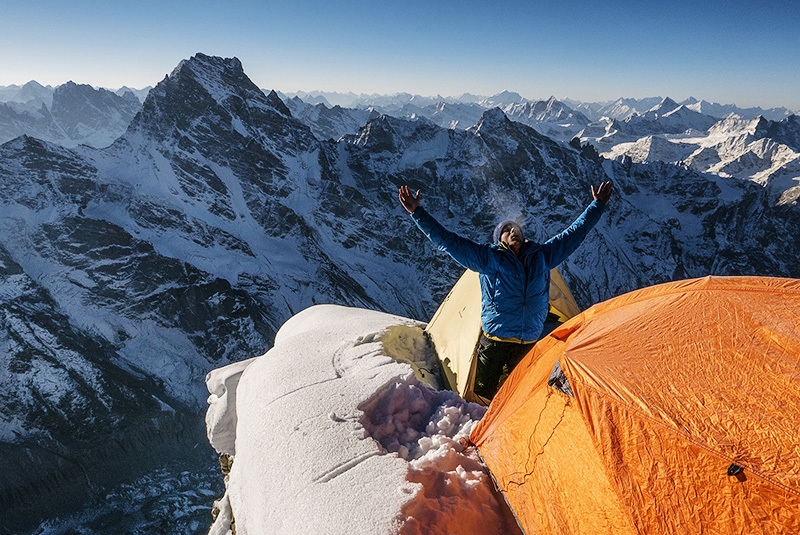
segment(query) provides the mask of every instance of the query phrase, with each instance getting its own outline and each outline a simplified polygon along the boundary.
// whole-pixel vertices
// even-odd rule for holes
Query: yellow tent
[[[652,286],[600,303],[571,319],[535,345],[506,381],[470,435],[525,532],[555,534],[800,534],[800,280],[750,277],[706,278]],[[574,397],[548,385],[548,379],[558,361]]]
[[[480,312],[481,308],[481,291],[477,272],[467,270],[456,283],[428,324],[426,329],[435,347],[443,368],[448,388],[459,393],[466,400],[487,405],[490,401],[477,395],[473,391],[477,347],[481,330]],[[579,309],[558,270],[554,268],[551,272],[550,295],[550,312],[556,315],[561,323],[579,313]]]

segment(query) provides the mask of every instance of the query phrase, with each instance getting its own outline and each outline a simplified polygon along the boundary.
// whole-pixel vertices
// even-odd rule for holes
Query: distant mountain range
[[[402,93],[390,95],[343,93],[318,91],[308,92],[300,91],[291,93],[279,93],[284,100],[296,97],[309,104],[323,104],[330,108],[334,106],[359,109],[375,108],[386,112],[400,110],[406,105],[411,105],[421,108],[443,104],[476,104],[485,109],[496,107],[505,108],[508,106],[557,100],[553,96],[545,100],[530,100],[513,91],[504,91],[494,96],[481,96],[470,94],[464,94],[458,97],[424,96]],[[568,99],[561,100],[565,105],[582,114],[592,121],[605,117],[624,120],[635,114],[642,114],[662,102],[665,97],[649,97],[640,99],[630,98],[620,98],[614,101],[602,102],[584,102]],[[719,104],[690,98],[680,103],[697,112],[723,119],[733,114],[745,119],[755,118],[761,116],[769,120],[781,120],[792,114],[799,114],[800,110],[793,110],[783,107],[764,109],[758,107],[744,108],[731,104]]]
[[[153,464],[178,455],[206,459],[210,451],[203,443],[204,375],[214,367],[264,353],[284,320],[318,302],[381,310],[426,321],[463,270],[428,243],[399,205],[396,190],[403,183],[422,190],[425,207],[450,229],[478,241],[487,241],[496,222],[509,216],[523,222],[530,239],[543,240],[567,226],[591,200],[589,187],[611,176],[616,187],[610,208],[577,253],[563,265],[563,273],[581,307],[658,282],[709,275],[763,275],[800,277],[800,221],[791,169],[798,150],[797,117],[712,120],[696,109],[664,99],[644,110],[602,121],[555,99],[523,103],[510,93],[471,102],[403,102],[397,117],[384,112],[377,103],[365,108],[330,106],[259,89],[247,76],[238,59],[197,55],[182,62],[137,105],[135,96],[69,84],[53,89],[51,104],[35,86],[41,121],[56,126],[26,131],[0,145],[0,367],[4,376],[0,402],[0,449],[11,462],[0,474],[1,526],[12,525],[6,515],[30,525],[99,497],[115,481],[132,479]],[[111,142],[94,146],[76,140],[102,134],[109,137],[124,121],[121,108],[132,117]],[[786,160],[778,174],[746,174],[770,161],[774,168]],[[5,102],[2,109],[20,113],[17,103]]]
[[[576,138],[583,144],[591,144],[602,157],[623,161],[629,158],[638,163],[666,162],[699,171],[752,180],[766,187],[774,203],[794,203],[800,195],[800,152],[798,118],[786,109],[773,109],[770,114],[759,108],[741,109],[731,106],[714,105],[693,99],[680,104],[669,98],[635,100],[623,99],[603,106],[579,104],[574,108],[552,97],[546,101],[528,102],[515,93],[505,92],[493,97],[481,98],[471,96],[463,102],[451,99],[427,100],[409,95],[400,95],[395,99],[373,97],[374,104],[367,107],[344,108],[338,105],[331,107],[322,102],[324,95],[283,97],[292,114],[306,123],[318,138],[336,140],[342,136],[355,134],[368,119],[383,114],[410,119],[424,118],[443,128],[462,129],[473,127],[487,109],[500,108],[509,119],[532,127],[542,134],[563,142]],[[361,97],[355,103],[366,102],[369,97]],[[765,115],[782,118],[778,120],[768,119]]]
[[[315,116],[310,122],[319,129],[316,134],[337,138],[344,133],[354,133],[370,112],[408,118],[422,116],[448,128],[467,128],[474,125],[485,110],[499,106],[510,118],[538,128],[544,133],[561,139],[578,133],[593,122],[611,120],[627,121],[633,117],[652,114],[653,108],[676,105],[670,98],[654,97],[641,99],[621,98],[615,101],[589,103],[565,99],[529,100],[512,91],[504,91],[491,97],[465,94],[458,97],[424,96],[401,93],[390,95],[319,92],[277,93],[296,115]],[[0,144],[23,134],[70,147],[85,143],[98,149],[107,146],[123,133],[151,89],[122,87],[113,91],[70,82],[54,88],[31,81],[23,85],[0,86]],[[718,120],[735,115],[741,119],[754,119],[759,117],[778,122],[800,111],[786,108],[743,108],[730,104],[724,105],[691,98],[680,103],[684,108]],[[311,105],[317,111],[301,110],[304,105]]]
[[[42,86],[34,81],[20,87],[10,86],[0,88],[0,143],[13,139],[21,135],[27,135],[68,147],[84,144],[96,147],[108,146],[123,133],[141,107],[141,102],[132,90],[124,90],[119,94],[103,89],[95,89],[87,85],[80,85],[70,82],[54,88]]]

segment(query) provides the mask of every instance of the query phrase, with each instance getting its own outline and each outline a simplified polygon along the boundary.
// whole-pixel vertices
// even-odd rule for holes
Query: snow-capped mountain
[[[565,99],[565,103],[577,111],[581,112],[592,121],[597,121],[604,117],[623,121],[634,115],[643,113],[660,104],[664,99],[661,97],[650,97],[644,99],[624,98],[620,98],[613,102],[601,103],[587,103]]]
[[[581,113],[573,110],[552,96],[548,101],[528,102],[508,105],[502,108],[505,113],[510,119],[524,123],[535,128],[541,133],[553,138],[561,140],[569,140],[590,123],[589,119]]]
[[[634,109],[639,106],[652,104],[651,100],[620,99],[604,110],[626,118],[622,120],[606,116],[594,122],[552,97],[546,101],[530,102],[515,93],[505,92],[497,96],[469,104],[444,102],[422,107],[410,103],[410,95],[401,95],[395,105],[388,105],[391,110],[374,108],[360,109],[335,107],[331,109],[322,103],[311,106],[295,96],[288,101],[294,116],[305,122],[320,139],[336,139],[343,135],[355,133],[361,117],[380,111],[389,115],[411,119],[424,117],[445,128],[456,129],[468,128],[476,123],[490,104],[512,102],[501,108],[510,119],[527,124],[546,136],[565,142],[577,136],[583,143],[589,142],[607,158],[629,158],[638,163],[662,161],[687,166],[695,170],[752,180],[768,188],[773,202],[790,203],[795,201],[800,191],[792,189],[798,185],[797,156],[792,147],[797,145],[793,114],[781,122],[767,121],[762,116],[752,123],[750,138],[754,135],[756,124],[762,124],[756,138],[766,140],[750,147],[739,134],[743,124],[751,124],[734,115],[722,120],[697,112],[691,105],[679,104],[670,98],[659,98],[656,104],[641,113]]]
[[[582,114],[571,109],[555,98],[556,97],[552,97],[546,101],[528,102],[507,105],[503,110],[512,120],[526,119],[530,121],[539,122],[559,122],[568,121],[581,125],[588,124],[589,120]]]
[[[105,89],[95,89],[87,85],[68,82],[55,88],[44,87],[35,82],[30,82],[14,91],[5,93],[0,105],[0,144],[22,135],[28,135],[67,147],[74,147],[82,143],[98,148],[108,146],[123,133],[141,107],[141,103],[132,91],[125,91],[120,95]]]
[[[406,107],[403,111],[402,117],[412,118],[419,117],[426,117],[442,127],[452,129],[465,129],[475,125],[486,110],[484,107],[476,103],[465,103],[459,102],[453,103],[441,101],[435,105],[420,109],[414,110],[410,110]]]
[[[123,86],[115,91],[115,95],[116,94],[121,97],[124,97],[126,93],[131,93],[142,103],[143,103],[147,95],[152,88],[151,86],[147,86],[144,88],[137,89],[135,88],[131,88],[127,86]]]
[[[499,108],[486,109],[469,128],[448,128],[418,115],[413,119],[370,114],[356,131],[337,137],[322,133],[323,109],[315,116],[252,83],[238,60],[198,55],[182,62],[151,91],[125,132],[108,148],[64,147],[26,135],[0,145],[0,363],[8,385],[0,395],[0,445],[8,457],[27,461],[0,475],[0,494],[5,514],[34,521],[97,495],[126,468],[128,475],[178,451],[203,457],[208,450],[194,449],[206,395],[202,379],[211,368],[264,353],[281,323],[312,304],[329,303],[373,309],[426,321],[463,270],[426,241],[397,203],[397,187],[405,183],[422,190],[424,206],[448,228],[478,241],[487,241],[496,222],[509,217],[523,221],[529,239],[543,240],[567,226],[591,200],[589,187],[611,176],[617,185],[611,206],[577,253],[564,264],[563,273],[581,307],[645,285],[684,277],[745,274],[800,276],[797,209],[772,203],[767,189],[752,181],[707,174],[665,163],[637,164],[630,158],[602,162],[511,118]],[[338,120],[352,129],[354,117],[341,110]],[[790,140],[794,131],[787,126],[780,134]]]
[[[660,97],[649,97],[644,99],[621,98],[611,102],[592,102],[588,103],[569,99],[563,100],[568,106],[584,114],[592,121],[597,121],[604,117],[623,121],[634,115],[643,115],[653,108],[660,105],[664,98]],[[779,121],[797,112],[784,107],[780,107],[765,109],[758,107],[743,108],[732,104],[719,104],[691,97],[678,103],[693,111],[719,119],[724,119],[732,115],[745,119],[753,119],[761,116],[769,120]]]
[[[398,96],[394,100],[377,99],[368,108],[342,108],[337,105],[331,108],[324,102],[318,102],[312,97],[308,103],[296,95],[286,101],[294,116],[305,122],[320,139],[337,139],[342,135],[355,133],[369,115],[384,114],[394,117],[410,119],[425,118],[446,129],[466,129],[474,126],[488,109],[499,108],[511,119],[531,126],[541,133],[560,140],[569,140],[582,130],[590,121],[580,113],[574,111],[553,97],[545,101],[527,101],[517,94],[506,91],[496,96],[482,99],[478,102],[454,102],[450,99],[433,102],[424,98]]]
[[[54,88],[51,86],[43,86],[35,81],[31,81],[21,86],[16,85],[4,86],[0,86],[0,103],[9,102],[20,104],[28,104],[34,107],[38,107],[44,104],[49,108],[52,103]]]
[[[657,105],[642,114],[634,114],[623,121],[623,134],[633,136],[644,136],[654,134],[706,133],[711,126],[717,122],[716,118],[702,114],[677,103],[669,98],[665,98]]]

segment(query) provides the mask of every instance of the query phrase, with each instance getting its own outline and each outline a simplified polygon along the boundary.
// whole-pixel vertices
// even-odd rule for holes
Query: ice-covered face
[[[503,228],[500,235],[500,241],[504,242],[516,254],[520,253],[524,240],[523,234],[521,229],[516,223],[508,223]]]

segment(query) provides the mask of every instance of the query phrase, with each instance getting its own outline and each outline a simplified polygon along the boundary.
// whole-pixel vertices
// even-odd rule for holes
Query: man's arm
[[[461,265],[474,271],[480,272],[488,263],[488,247],[477,244],[446,229],[420,206],[421,193],[418,189],[415,196],[407,186],[402,186],[399,191],[399,199],[405,210],[410,213],[412,218],[417,226],[426,236],[432,242],[441,250],[447,253]]]
[[[592,184],[591,191],[594,200],[575,221],[566,229],[546,242],[543,247],[549,269],[556,267],[578,248],[588,233],[598,221],[610,199],[613,187],[611,181],[604,181],[596,190]]]

